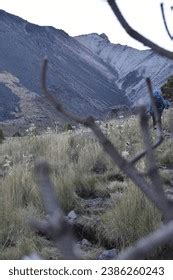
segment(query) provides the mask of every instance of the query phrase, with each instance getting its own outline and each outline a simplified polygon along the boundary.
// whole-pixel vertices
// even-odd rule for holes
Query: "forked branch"
[[[131,260],[144,259],[144,257],[148,254],[152,252],[160,246],[164,245],[170,241],[173,240],[173,221],[172,221],[165,225],[162,225],[159,229],[153,232],[147,236],[141,239],[134,244],[130,247],[125,250],[118,255],[117,259],[126,260]]]
[[[164,56],[170,59],[173,59],[173,52],[171,52],[161,47],[150,40],[142,35],[131,27],[126,20],[120,11],[118,5],[116,4],[116,0],[107,0],[114,14],[117,18],[122,26],[129,35],[133,38],[146,46],[150,48],[157,53],[162,56]]]
[[[35,170],[37,180],[39,185],[47,217],[45,220],[41,221],[31,220],[31,224],[34,230],[47,236],[53,240],[61,251],[63,255],[64,259],[78,259],[80,258],[76,251],[76,244],[72,232],[71,226],[66,219],[60,205],[54,190],[54,187],[50,179],[49,175],[50,171],[49,167],[47,163],[41,162],[36,165]]]
[[[165,13],[164,8],[164,4],[162,3],[160,4],[162,16],[165,28],[167,32],[167,33],[171,40],[173,40],[173,37],[170,32],[167,24]]]
[[[146,82],[148,90],[149,97],[152,105],[153,110],[155,117],[157,129],[157,139],[155,144],[151,144],[153,150],[157,148],[163,141],[164,140],[162,128],[158,112],[155,102],[153,94],[152,86],[150,78],[146,78]],[[131,158],[130,163],[134,164],[146,155],[146,150],[145,150],[143,151],[142,151],[138,154],[132,159]]]
[[[171,210],[172,208],[167,200],[166,195],[160,195],[160,193],[156,191],[152,183],[148,183],[143,175],[141,175],[135,167],[119,153],[119,151],[103,133],[100,128],[96,124],[93,117],[89,117],[85,119],[82,119],[65,110],[62,104],[58,103],[54,97],[51,94],[46,85],[46,78],[48,61],[46,58],[43,63],[41,80],[43,92],[45,96],[52,104],[55,108],[65,116],[76,122],[77,122],[89,127],[94,133],[96,135],[104,150],[111,158],[116,165],[138,186],[155,205],[162,212],[164,216],[167,221],[173,218],[173,214]]]
[[[46,58],[43,63],[41,80],[43,92],[48,101],[60,112],[65,116],[76,122],[80,123],[91,128],[101,144],[104,150],[111,158],[116,165],[139,187],[161,212],[165,218],[165,222],[170,222],[173,218],[173,206],[167,198],[164,193],[161,181],[157,169],[153,152],[153,146],[151,145],[149,128],[146,116],[144,111],[141,107],[140,121],[143,134],[144,143],[146,148],[142,156],[147,155],[150,181],[149,183],[145,178],[145,176],[138,172],[134,165],[122,156],[117,149],[103,133],[99,126],[97,126],[93,117],[90,117],[83,119],[65,110],[65,108],[51,95],[53,94],[47,87],[46,81],[48,60]],[[41,187],[43,196],[47,197],[45,201],[45,207],[51,218],[49,222],[45,221],[37,224],[36,228],[48,232],[53,229],[53,237],[58,243],[59,239],[59,229],[61,233],[62,229],[60,230],[60,225],[65,230],[67,230],[67,235],[70,241],[70,244],[73,244],[73,239],[70,233],[70,239],[69,236],[69,232],[64,221],[62,211],[58,205],[58,202],[52,198],[50,200],[49,196],[55,195],[52,191],[51,183],[49,177],[49,173],[47,167],[42,166],[36,169],[39,176],[39,180]],[[163,244],[172,238],[173,230],[173,226],[172,222],[141,240],[140,240],[132,247],[120,254],[118,258],[121,259],[143,258],[148,253],[159,245]],[[159,119],[157,115],[157,111],[152,93],[151,81],[147,78],[147,83],[150,97],[153,104],[158,127],[159,137],[158,143],[161,143],[162,139],[162,131],[161,124],[159,124]],[[76,258],[71,245],[70,250],[71,257]],[[66,249],[66,242],[61,242],[65,249],[65,254],[67,257]],[[51,208],[48,207],[50,201],[52,201]],[[56,228],[55,224],[59,226]],[[56,223],[53,222],[55,219]]]

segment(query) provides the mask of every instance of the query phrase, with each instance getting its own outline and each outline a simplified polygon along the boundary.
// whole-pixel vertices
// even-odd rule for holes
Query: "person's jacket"
[[[170,102],[168,100],[164,99],[159,90],[155,90],[157,91],[154,91],[153,95],[154,97],[156,106],[160,114],[162,114],[162,113],[164,109],[168,109],[170,106]],[[150,102],[150,106],[149,110],[150,114],[153,114],[153,107],[151,103]]]

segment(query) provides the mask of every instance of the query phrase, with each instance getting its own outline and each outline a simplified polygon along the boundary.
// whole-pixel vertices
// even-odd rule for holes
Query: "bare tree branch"
[[[46,97],[52,104],[55,108],[65,116],[67,116],[72,120],[79,123],[83,124],[91,128],[91,129],[97,137],[102,146],[104,150],[112,159],[115,164],[134,182],[146,195],[156,206],[163,214],[166,220],[169,220],[173,218],[172,208],[165,197],[160,196],[160,194],[155,190],[153,185],[148,183],[145,179],[145,177],[140,174],[135,167],[124,158],[120,154],[117,149],[103,133],[99,127],[96,124],[93,117],[89,117],[85,119],[82,119],[66,111],[61,104],[57,103],[54,97],[51,96],[51,94],[47,88],[46,83],[46,77],[47,65],[48,61],[46,58],[43,63],[42,74],[41,80],[43,92]]]
[[[159,229],[138,241],[132,246],[120,253],[117,259],[142,259],[149,253],[158,247],[173,239],[173,205],[167,198],[164,192],[161,179],[157,167],[153,150],[161,144],[163,140],[162,128],[153,95],[151,82],[149,78],[146,79],[149,95],[152,103],[157,126],[158,138],[155,144],[153,146],[151,139],[151,135],[149,130],[148,119],[146,115],[145,109],[141,106],[140,115],[140,122],[142,135],[145,147],[145,150],[141,152],[129,161],[122,156],[118,150],[104,134],[98,125],[97,126],[93,117],[81,118],[66,110],[60,102],[53,96],[53,92],[49,91],[46,80],[47,76],[47,69],[48,61],[46,58],[43,63],[41,78],[41,85],[43,93],[47,99],[56,109],[59,112],[71,120],[86,126],[92,130],[98,139],[104,150],[110,157],[113,161],[134,183],[150,200],[161,212],[165,219],[166,225],[162,225]],[[40,232],[50,237],[61,250],[65,259],[78,259],[80,258],[75,249],[75,240],[73,236],[71,226],[65,217],[55,192],[54,187],[50,179],[50,170],[48,164],[43,162],[36,165],[35,170],[43,201],[47,216],[43,221],[32,220],[31,223],[32,227],[38,232]],[[159,54],[168,58],[173,59],[173,53],[160,47],[140,34],[136,30],[132,29],[123,16],[114,0],[107,0],[114,13],[123,27],[130,36],[147,46]],[[140,173],[134,165],[139,160],[146,155],[147,160],[148,174],[149,178],[146,179],[144,174]],[[164,12],[163,4],[161,4],[162,14],[165,26],[169,36],[170,34],[167,25]],[[24,259],[34,260],[41,258],[37,255],[32,253],[32,255],[24,257]]]
[[[75,241],[72,232],[71,226],[65,218],[65,217],[55,193],[54,188],[49,176],[50,170],[48,164],[43,162],[37,164],[35,168],[36,176],[38,180],[38,184],[40,185],[40,190],[47,215],[47,219],[39,222],[34,220],[30,222],[32,226],[37,232],[41,232],[45,234],[55,241],[55,242],[62,252],[65,259],[80,259],[79,255],[75,252]]]
[[[157,130],[157,137],[158,137],[155,144],[152,145],[152,149],[156,149],[163,141],[164,140],[163,135],[163,133],[161,123],[159,117],[158,111],[156,106],[153,94],[152,86],[150,78],[146,78],[146,85],[147,83],[148,92],[152,106],[154,113],[156,122]],[[134,164],[138,161],[144,156],[146,155],[146,149],[138,154],[132,159],[131,158],[130,163]]]
[[[153,93],[152,86],[150,78],[146,78],[147,88],[148,86],[148,91],[151,102],[153,109],[155,117],[157,128],[159,137],[161,137],[163,135],[162,130],[162,128],[160,120],[158,111],[157,106],[156,106],[154,97]]]
[[[43,92],[45,96],[54,107],[65,116],[69,117],[73,121],[77,122],[89,127],[94,133],[96,135],[104,150],[111,158],[116,165],[137,185],[163,214],[165,218],[165,222],[170,222],[173,218],[173,205],[167,198],[163,191],[162,185],[156,164],[153,151],[153,147],[151,141],[151,136],[149,132],[149,128],[146,115],[143,109],[141,108],[140,120],[144,143],[147,149],[143,152],[143,156],[147,154],[149,172],[149,176],[151,180],[150,184],[145,178],[145,175],[141,174],[133,165],[133,164],[121,156],[117,149],[103,133],[99,127],[97,126],[93,117],[89,117],[85,119],[82,119],[68,112],[63,108],[62,104],[58,103],[55,98],[50,94],[52,94],[47,88],[46,82],[47,68],[48,61],[46,58],[43,63],[42,74],[41,80]],[[134,246],[126,250],[119,255],[117,259],[138,259],[143,257],[154,249],[170,240],[171,240],[173,232],[173,221],[167,225],[153,233],[143,239],[139,240]],[[159,118],[156,106],[155,105],[152,91],[152,87],[150,79],[148,77],[147,83],[149,94],[153,107],[158,129],[158,140],[154,147],[160,144],[163,140],[161,123],[159,122]],[[43,221],[39,228],[46,228],[47,231],[48,224]],[[50,181],[47,179],[42,177],[42,182],[44,181],[45,185],[50,184]],[[50,213],[54,212],[53,210],[49,210]],[[47,172],[41,172],[45,174]],[[63,245],[67,245],[64,242]]]
[[[118,255],[117,259],[122,260],[131,260],[142,259],[148,254],[159,247],[167,243],[173,239],[173,221],[172,221],[167,224],[162,226],[157,230],[153,232],[147,236],[141,239],[134,244],[130,247],[125,250]]]
[[[171,40],[173,40],[173,37],[170,33],[167,23],[164,10],[164,4],[162,3],[160,4],[162,16],[165,28],[167,32],[167,33]]]
[[[132,159],[130,161],[131,164],[135,164],[137,162],[142,158],[145,156],[146,152],[146,150],[143,151],[138,154]],[[163,141],[163,137],[162,137],[158,138],[158,139],[154,145],[152,145],[152,149],[156,149]]]
[[[161,47],[143,36],[135,30],[129,25],[120,11],[117,4],[116,5],[116,0],[107,0],[113,12],[125,30],[131,37],[152,49],[154,51],[158,53],[159,55],[164,56],[170,59],[173,59],[173,52],[171,52]]]
[[[148,174],[153,184],[154,189],[155,187],[156,192],[158,192],[162,198],[165,196],[164,191],[163,193],[162,181],[157,167],[153,150],[152,146],[152,142],[151,135],[149,131],[148,118],[145,111],[145,107],[142,107],[140,113],[140,123],[142,136],[144,144],[146,147],[146,153],[148,169]]]

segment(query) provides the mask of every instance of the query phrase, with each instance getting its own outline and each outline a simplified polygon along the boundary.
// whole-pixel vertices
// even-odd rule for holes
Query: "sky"
[[[55,28],[62,29],[72,36],[91,33],[105,33],[109,38],[112,43],[126,45],[140,49],[146,48],[141,44],[129,37],[119,23],[108,5],[106,0],[28,0],[0,0],[0,8],[6,11],[19,16],[30,22],[40,25],[54,26]],[[173,50],[173,43],[168,36],[164,27],[160,7],[160,2],[164,3],[167,22],[171,33],[173,36],[173,10],[171,10],[171,6],[173,6],[173,0],[118,0],[117,3],[122,13],[130,25],[139,32],[161,46],[169,50]]]

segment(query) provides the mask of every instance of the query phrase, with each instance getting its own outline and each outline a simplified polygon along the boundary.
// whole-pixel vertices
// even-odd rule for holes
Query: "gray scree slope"
[[[34,96],[40,95],[40,73],[41,63],[44,56],[48,57],[49,61],[48,82],[51,89],[57,92],[57,97],[64,105],[68,109],[82,116],[93,114],[97,118],[103,116],[108,110],[110,106],[118,104],[129,104],[129,101],[122,90],[119,89],[115,82],[117,78],[118,74],[113,68],[105,63],[101,58],[63,31],[50,27],[43,27],[32,24],[16,16],[10,14],[0,9],[0,73],[7,76],[5,80],[1,79],[0,84],[0,121],[16,118],[26,113],[26,105],[24,112],[22,98],[28,98],[27,95],[33,96],[30,98],[31,104],[28,103],[31,112],[34,104]],[[9,88],[7,80],[16,78],[17,82],[11,83],[14,85]],[[39,99],[42,102],[43,97]],[[39,108],[37,114],[39,116]]]
[[[153,86],[156,88],[162,85],[166,81],[167,77],[173,74],[173,61],[155,54],[152,50],[138,50],[127,46],[123,46],[119,44],[112,44],[104,33],[100,35],[94,33],[92,34],[84,35],[75,37],[77,40],[93,52],[93,53],[98,55],[101,59],[115,70],[117,74],[116,84],[120,89],[126,93],[132,104],[135,104],[138,100],[142,99],[146,99],[147,95],[146,90],[145,78],[148,77],[152,78]]]

